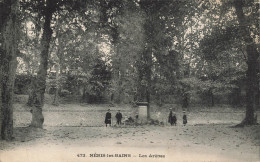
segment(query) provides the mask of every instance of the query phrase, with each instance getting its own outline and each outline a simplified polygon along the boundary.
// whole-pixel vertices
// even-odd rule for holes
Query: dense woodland
[[[1,139],[11,140],[13,132],[13,100],[14,94],[24,94],[29,95],[28,104],[32,109],[32,117],[31,126],[41,128],[44,121],[42,110],[44,103],[44,94],[49,93],[54,96],[53,104],[58,105],[61,98],[75,96],[82,102],[93,103],[132,104],[142,101],[154,104],[161,106],[168,103],[180,104],[185,109],[189,110],[195,104],[213,106],[217,104],[226,104],[236,107],[245,107],[245,118],[240,124],[256,124],[255,110],[259,109],[260,92],[259,83],[260,74],[259,45],[259,2],[251,0],[111,0],[0,0],[0,7],[0,124]]]

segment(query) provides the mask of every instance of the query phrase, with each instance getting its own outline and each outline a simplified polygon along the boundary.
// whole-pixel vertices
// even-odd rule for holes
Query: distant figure
[[[137,112],[135,116],[136,120],[137,121],[139,116]]]
[[[138,120],[139,116],[137,112],[135,115],[135,124],[139,123],[138,122]]]
[[[121,125],[122,115],[120,112],[120,110],[118,110],[118,111],[115,117],[116,117],[117,121],[117,124],[120,125]]]
[[[177,118],[175,113],[174,113],[172,118],[173,122],[173,124],[171,124],[176,126]]]
[[[170,112],[168,117],[168,121],[172,126],[173,124],[173,115],[172,108],[170,108]]]
[[[185,126],[187,123],[187,117],[185,113],[185,111],[183,111],[183,125]]]
[[[111,126],[111,115],[110,110],[109,108],[107,114],[106,112],[105,120],[106,128],[108,124],[109,125]]]

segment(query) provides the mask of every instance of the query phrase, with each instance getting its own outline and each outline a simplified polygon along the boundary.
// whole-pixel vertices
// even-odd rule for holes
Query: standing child
[[[174,113],[172,118],[173,122],[173,126],[174,124],[176,127],[177,118],[175,113]]]
[[[173,124],[173,115],[172,108],[170,108],[170,112],[168,116],[168,121],[172,126]]]
[[[110,110],[109,108],[107,114],[106,112],[105,120],[106,128],[108,124],[110,127],[111,125],[111,115]]]
[[[117,121],[117,125],[121,125],[122,113],[121,115],[120,110],[118,110],[118,111],[115,117],[116,117]]]
[[[183,121],[184,127],[187,123],[187,114],[186,116],[185,111],[183,111]]]

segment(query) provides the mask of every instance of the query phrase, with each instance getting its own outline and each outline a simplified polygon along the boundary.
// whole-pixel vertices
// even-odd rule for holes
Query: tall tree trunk
[[[13,135],[13,93],[17,61],[16,59],[18,50],[19,36],[18,14],[18,0],[8,0],[1,2],[0,14],[0,30],[1,36],[0,56],[1,60],[0,69],[0,129],[1,135],[0,139],[11,140]]]
[[[4,119],[3,116],[3,109],[2,104],[3,106],[2,99],[2,93],[3,77],[3,65],[2,67],[3,63],[3,58],[4,52],[2,48],[0,48],[0,139],[2,139],[2,126],[4,122],[3,119]]]
[[[123,82],[124,75],[123,72],[124,74],[123,69],[122,71],[120,67],[119,72],[120,73],[118,78],[117,93],[118,91],[117,97],[117,101],[116,99],[117,103],[122,103],[123,100],[124,102],[124,98],[125,96],[124,95]]]
[[[240,29],[240,33],[241,33],[246,45],[247,59],[247,63],[248,67],[246,75],[247,77],[247,82],[246,103],[246,114],[245,118],[242,123],[245,124],[252,125],[250,124],[255,124],[256,120],[254,119],[255,105],[255,99],[259,82],[258,79],[257,75],[258,61],[259,54],[256,48],[256,45],[252,38],[251,38],[249,29],[249,25],[245,18],[245,14],[243,12],[243,1],[241,0],[235,0],[234,3],[239,24]]]
[[[35,79],[36,81],[35,75],[34,77],[35,71],[36,70],[28,61],[28,71],[31,71],[29,72],[32,76],[32,78],[31,83],[29,87],[28,93],[28,97],[27,106],[32,107],[33,105],[34,97],[37,96],[33,94],[35,93],[34,87],[35,89],[34,83],[35,85]],[[42,28],[40,24],[39,26],[40,22],[40,17],[42,16],[37,16],[34,21],[36,22],[35,25],[35,37],[37,38],[37,42],[40,42],[41,37],[40,36],[40,35]],[[40,48],[40,43],[37,43],[36,48]]]
[[[138,73],[139,77],[138,84],[138,101],[141,102],[146,102],[148,103],[147,110],[147,118],[150,119],[150,104],[151,86],[151,77],[152,73],[151,69],[152,63],[152,51],[151,47],[147,47],[149,48],[145,49],[142,55],[138,68]]]
[[[150,103],[151,89],[151,85],[152,77],[151,79],[152,73],[152,49],[151,49],[149,50],[148,50],[146,54],[146,58],[147,64],[145,65],[146,67],[145,66],[146,71],[145,69],[146,78],[145,76],[147,83],[145,88],[146,90],[145,89],[146,92],[146,99],[148,103],[147,110],[147,118],[150,119]]]
[[[138,84],[138,91],[139,95],[138,101],[145,102],[149,103],[148,104],[147,109],[147,118],[150,119],[150,100],[151,92],[152,72],[152,66],[153,62],[152,58],[153,52],[154,34],[153,36],[154,30],[153,32],[154,28],[150,25],[153,24],[156,20],[157,22],[157,18],[155,18],[152,12],[154,11],[147,10],[146,13],[148,16],[144,24],[145,32],[145,44],[146,44],[141,55],[141,57],[139,61],[138,70],[139,79]]]
[[[117,103],[121,103],[123,96],[122,96],[123,91],[122,86],[122,61],[122,57],[124,57],[120,54],[119,39],[119,34],[118,27],[116,26],[111,28],[112,33],[111,31],[112,42],[114,47],[115,56],[114,60],[115,60],[113,68],[114,68],[112,76],[113,78],[113,80],[117,81],[117,83],[114,88],[115,88],[115,91],[113,93],[113,101],[110,102],[114,103],[113,102]]]
[[[256,102],[255,100],[256,104],[256,109],[260,110],[260,90],[258,90],[256,97]]]
[[[256,94],[255,101],[256,109],[260,110],[260,60],[258,57],[258,63],[257,64],[258,68],[257,66],[258,79],[256,87]]]
[[[125,70],[123,66],[123,58],[122,60],[123,55],[121,54],[120,53],[119,47],[119,43],[116,43],[115,46],[115,52],[118,57],[118,61],[116,65],[116,69],[115,73],[114,78],[115,79],[118,81],[116,87],[116,97],[115,99],[116,103],[120,104],[124,99],[124,91],[122,85],[123,85],[124,71]]]
[[[28,91],[28,97],[27,106],[32,107],[33,106],[34,98],[36,95],[34,95],[35,90],[34,92],[35,85],[34,87],[35,81],[36,78],[33,76],[32,76],[30,85]]]
[[[2,67],[3,63],[3,58],[4,50],[3,52],[2,48],[0,48],[0,139],[4,139],[2,137],[2,129],[4,121],[3,118],[4,120],[3,113],[3,109],[2,104],[3,106],[2,99],[2,93],[3,77],[3,65]]]
[[[55,66],[56,74],[56,85],[54,86],[56,86],[55,90],[54,99],[52,104],[56,106],[60,105],[59,104],[59,97],[60,83],[60,74],[59,76],[60,69],[60,65],[58,62]]]
[[[56,32],[56,36],[58,40],[57,55],[58,60],[55,66],[56,74],[56,87],[54,99],[53,104],[58,106],[59,105],[59,101],[60,97],[59,95],[61,91],[62,86],[61,83],[63,67],[63,63],[64,51],[64,45],[62,41],[62,34],[59,30]],[[57,22],[57,26],[60,26],[61,24],[61,18],[60,18],[56,20]],[[84,90],[83,95],[85,94],[85,90]],[[85,89],[85,87],[83,88]]]
[[[35,86],[34,91],[35,91],[35,95],[33,103],[32,112],[32,117],[31,126],[33,127],[42,128],[44,120],[43,114],[42,113],[42,109],[44,105],[44,96],[46,85],[47,69],[48,63],[48,59],[50,43],[51,38],[52,34],[52,30],[50,26],[53,12],[52,0],[47,0],[47,4],[45,8],[44,15],[44,22],[43,33],[41,42],[41,46],[40,63],[39,70],[37,74]]]

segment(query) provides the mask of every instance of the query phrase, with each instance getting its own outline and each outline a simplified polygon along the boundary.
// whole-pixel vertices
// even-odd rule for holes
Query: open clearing
[[[260,125],[238,128],[231,127],[243,120],[244,112],[240,110],[229,109],[225,108],[188,112],[188,126],[182,126],[181,122],[181,112],[177,112],[178,123],[177,126],[169,126],[168,124],[160,126],[149,125],[135,126],[107,127],[103,126],[104,118],[108,105],[87,105],[65,104],[57,107],[46,104],[43,111],[45,118],[44,129],[37,129],[28,127],[31,119],[31,115],[27,107],[22,104],[15,104],[14,121],[15,128],[14,133],[15,138],[12,142],[1,141],[0,149],[0,161],[6,162],[19,161],[33,162],[38,161],[123,161],[260,161],[260,155],[259,147],[260,143]],[[123,107],[111,107],[113,118],[118,109],[121,109],[123,115],[131,116],[135,113],[135,109],[125,106]],[[167,109],[160,111],[153,108],[152,118],[165,122],[167,115]],[[89,157],[95,153],[105,155],[106,157]],[[116,154],[128,154],[132,157],[116,157]],[[166,157],[157,156],[151,157],[150,155],[162,155]],[[110,155],[114,157],[107,157]]]

